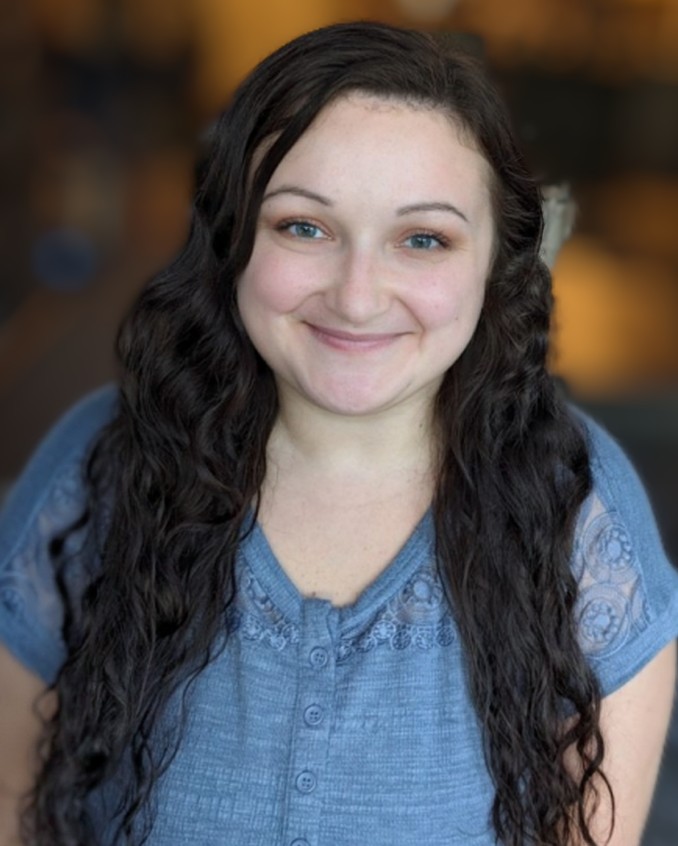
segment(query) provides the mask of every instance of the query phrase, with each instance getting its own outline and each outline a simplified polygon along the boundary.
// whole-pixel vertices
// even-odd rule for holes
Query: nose
[[[332,283],[326,292],[329,307],[341,319],[353,325],[366,325],[388,310],[390,299],[386,269],[383,262],[370,250],[349,249],[338,263]]]

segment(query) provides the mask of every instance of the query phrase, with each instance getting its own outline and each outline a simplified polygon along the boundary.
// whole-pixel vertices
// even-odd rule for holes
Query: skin
[[[49,718],[55,705],[53,694],[44,697],[44,683],[24,667],[0,644],[0,846],[19,846],[19,815],[22,797],[30,788],[37,772],[37,762],[36,749],[41,728],[41,718]]]
[[[483,157],[465,141],[452,120],[441,112],[356,94],[331,103],[279,164],[265,192],[253,254],[239,285],[239,308],[248,334],[275,374],[282,407],[300,403],[335,414],[371,416],[409,402],[424,410],[429,407],[445,371],[455,362],[473,335],[482,305],[493,240],[493,224],[489,191],[489,169]]]
[[[239,283],[238,299],[241,316],[252,342],[274,372],[281,410],[268,447],[268,473],[263,487],[260,521],[285,571],[302,594],[324,597],[339,605],[350,604],[391,561],[429,505],[433,491],[430,424],[432,402],[444,374],[467,345],[480,318],[494,235],[488,165],[446,113],[390,100],[354,94],[331,103],[279,164],[265,192],[252,257]]]
[[[592,832],[598,843],[610,846],[641,846],[642,836],[650,809],[670,720],[676,681],[676,642],[668,645],[627,683],[602,701],[600,722],[605,744],[604,771],[613,789],[615,800],[615,824],[611,835],[611,806],[605,786],[600,785],[600,806],[593,817]],[[579,769],[573,754],[568,764],[575,773]],[[570,846],[579,846],[583,842],[577,837]]]

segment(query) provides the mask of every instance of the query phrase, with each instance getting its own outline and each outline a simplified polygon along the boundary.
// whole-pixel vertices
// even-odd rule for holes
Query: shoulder
[[[38,446],[15,484],[11,489],[0,520],[0,561],[9,553],[7,545],[17,538],[17,529],[24,527],[36,517],[46,500],[54,494],[54,490],[65,485],[72,489],[76,468],[80,468],[97,435],[112,418],[117,406],[118,392],[114,386],[105,386],[83,398],[61,417]]]
[[[610,500],[618,508],[625,512],[637,513],[639,508],[651,516],[651,507],[643,484],[631,461],[615,438],[600,425],[589,416],[577,411],[577,415],[584,428],[588,445],[594,485],[596,492]]]
[[[8,537],[7,524],[19,519],[23,521],[30,518],[30,514],[39,510],[43,501],[50,495],[54,485],[65,476],[70,476],[73,466],[81,464],[99,433],[112,418],[117,407],[118,393],[116,388],[110,385],[101,388],[83,398],[60,418],[38,446],[10,493],[4,509],[0,535],[0,556],[2,555],[3,543]]]
[[[112,385],[106,385],[87,395],[65,412],[46,435],[27,466],[27,471],[37,465],[43,469],[58,467],[63,458],[78,453],[85,453],[95,437],[112,418],[117,408],[118,398],[118,389]]]
[[[61,659],[60,631],[63,612],[55,580],[50,551],[50,542],[82,515],[85,505],[84,467],[90,450],[98,435],[114,415],[117,408],[118,392],[113,386],[106,386],[85,397],[62,416],[39,445],[10,492],[0,515],[0,639],[24,665],[48,682],[52,680]]]
[[[581,645],[595,668],[605,694],[612,692],[632,677],[678,634],[678,574],[667,558],[646,491],[634,467],[616,440],[599,425],[578,410],[574,412],[584,427],[589,449],[593,488],[581,510],[576,528],[573,552],[573,567],[580,589],[575,611]]]

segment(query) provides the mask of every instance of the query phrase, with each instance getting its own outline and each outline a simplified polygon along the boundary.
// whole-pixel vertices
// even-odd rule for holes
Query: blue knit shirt
[[[352,605],[338,608],[326,601],[303,597],[283,572],[258,526],[243,541],[237,563],[237,595],[227,617],[228,636],[218,658],[201,673],[187,700],[187,724],[177,756],[157,786],[157,817],[148,846],[446,846],[488,846],[495,841],[488,819],[494,791],[484,762],[480,730],[469,699],[459,636],[434,565],[432,519],[427,514],[392,563]],[[594,424],[587,420],[595,487],[580,513],[572,565],[580,586],[577,614],[581,644],[606,694],[623,685],[678,633],[678,576],[666,559],[644,491],[620,448]],[[62,615],[48,550],[49,539],[80,513],[84,499],[81,472],[87,448],[115,409],[116,391],[108,387],[83,400],[51,431],[12,492],[0,521],[0,638],[21,662],[48,683],[53,681],[65,657],[60,632]],[[112,843],[115,784],[93,798],[93,814],[104,844]],[[180,698],[171,701],[166,720],[179,720]]]

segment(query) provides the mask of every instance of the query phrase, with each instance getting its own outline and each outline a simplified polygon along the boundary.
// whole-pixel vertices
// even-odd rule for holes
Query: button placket
[[[335,651],[334,642],[339,614],[329,603],[317,600],[305,600],[302,612],[302,622],[299,652],[300,663],[299,667],[297,701],[290,759],[287,811],[285,825],[285,842],[293,846],[314,846],[318,836],[325,789],[324,783],[331,721],[331,711],[334,700],[335,670]]]

